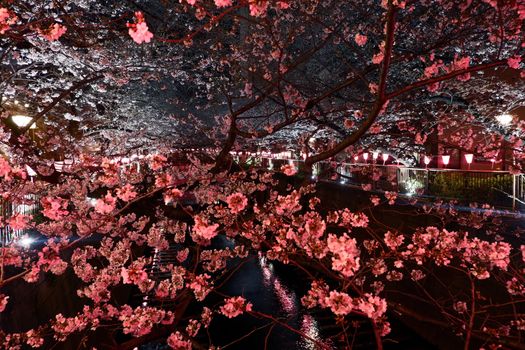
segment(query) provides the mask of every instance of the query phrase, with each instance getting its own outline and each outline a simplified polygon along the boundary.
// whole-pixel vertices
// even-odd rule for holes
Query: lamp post
[[[504,113],[497,115],[495,118],[498,123],[503,127],[505,128],[507,127],[513,122],[514,116],[508,113]],[[506,140],[504,135],[503,134],[501,145],[502,157],[501,155],[502,163],[502,169],[500,170],[505,170],[506,164]]]
[[[366,164],[367,162],[367,160],[369,155],[366,151],[364,154],[363,152],[363,158],[365,161]]]
[[[356,154],[353,158],[356,164],[358,162],[359,156],[357,155]]]

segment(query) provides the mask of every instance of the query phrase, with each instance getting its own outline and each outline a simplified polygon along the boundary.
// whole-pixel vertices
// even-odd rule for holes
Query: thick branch
[[[386,40],[384,52],[384,56],[380,78],[376,102],[367,118],[360,126],[356,132],[348,136],[331,149],[305,159],[305,170],[309,171],[314,163],[327,159],[342,151],[349,146],[357,142],[368,130],[374,122],[380,113],[387,99],[385,96],[386,85],[391,59],[394,41],[395,25],[395,14],[396,10],[390,1],[387,15],[386,36]]]

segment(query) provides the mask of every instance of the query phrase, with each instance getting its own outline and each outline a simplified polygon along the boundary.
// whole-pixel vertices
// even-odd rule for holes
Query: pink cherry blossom
[[[37,348],[41,347],[44,343],[44,339],[36,332],[33,330],[29,330],[26,334],[27,338],[26,343],[33,348]]]
[[[97,199],[95,203],[95,209],[98,213],[103,214],[108,214],[112,212],[115,208],[116,202],[116,198],[112,196],[109,190],[105,197],[101,199]]]
[[[52,220],[60,220],[69,213],[67,209],[68,204],[68,200],[58,197],[45,197],[41,199],[42,208],[43,206],[42,214]]]
[[[128,32],[131,37],[137,44],[148,43],[150,42],[153,37],[153,33],[150,32],[148,26],[145,21],[137,24],[134,28],[129,28]]]
[[[180,190],[176,188],[172,188],[167,190],[166,191],[164,194],[164,200],[165,204],[167,204],[171,203],[176,200],[182,197],[183,196],[183,192]]]
[[[54,41],[58,40],[61,36],[65,34],[67,30],[67,28],[61,24],[55,23],[48,28],[44,30],[41,30],[41,35],[46,39],[50,41]]]
[[[366,44],[367,40],[368,39],[366,35],[363,35],[359,33],[358,32],[355,36],[354,41],[355,39],[356,44],[360,46],[364,46]]]
[[[137,192],[134,191],[134,186],[130,184],[127,184],[122,187],[116,190],[117,197],[122,200],[126,202],[128,202],[132,200],[137,196]]]
[[[0,34],[4,34],[7,30],[9,30],[11,25],[15,24],[17,20],[17,17],[6,8],[2,7],[0,7]]]
[[[334,291],[332,290],[326,298],[325,303],[331,310],[335,315],[342,316],[348,315],[352,311],[353,307],[353,301],[351,297],[346,293]]]
[[[369,318],[373,319],[377,319],[383,316],[387,309],[387,304],[386,300],[377,296],[374,296],[370,294],[365,294],[365,298],[360,298],[357,303],[357,306],[361,312],[365,313]]]
[[[6,159],[2,157],[0,157],[0,176],[4,177],[7,180],[12,169],[10,165]]]
[[[1,294],[0,295],[0,313],[4,311],[7,305],[8,301],[8,299],[11,297]]]
[[[252,304],[248,302],[243,297],[239,296],[237,297],[233,297],[225,300],[225,305],[221,306],[220,311],[222,314],[229,318],[233,318],[238,316],[247,311],[252,311]]]
[[[236,214],[244,210],[248,204],[248,200],[244,194],[240,193],[234,193],[227,197],[226,201],[232,213]]]
[[[31,220],[31,216],[19,213],[14,214],[11,218],[7,220],[10,227],[15,230],[22,230],[28,228],[30,220]]]
[[[286,175],[288,176],[292,176],[296,174],[296,170],[294,166],[290,164],[286,164],[281,167],[281,171]]]
[[[513,56],[515,57],[508,58],[507,63],[509,67],[515,69],[519,69],[521,61],[521,57],[519,56]]]
[[[268,3],[266,0],[253,0],[255,1],[250,1],[249,7],[250,11],[250,15],[254,16],[255,17],[264,17],[266,14]]]
[[[181,333],[177,331],[177,332],[173,333],[168,337],[167,342],[167,343],[172,349],[177,350],[191,350],[192,346],[191,341],[188,340],[183,337]]]
[[[350,277],[353,276],[360,266],[360,253],[355,239],[351,238],[345,233],[339,237],[333,234],[328,235],[327,243],[329,251],[333,254],[332,259],[332,269],[339,272],[346,277]]]
[[[150,32],[143,15],[141,12],[136,12],[135,14],[136,24],[128,24],[129,29],[128,33],[137,44],[140,44],[144,42],[149,43],[153,37],[153,34]]]
[[[199,216],[195,216],[194,218],[195,222],[193,229],[194,234],[197,239],[202,239],[208,241],[215,237],[217,234],[217,230],[219,226],[220,225],[216,224],[209,225],[206,220]]]
[[[219,7],[227,7],[232,5],[232,0],[214,0],[216,6]]]

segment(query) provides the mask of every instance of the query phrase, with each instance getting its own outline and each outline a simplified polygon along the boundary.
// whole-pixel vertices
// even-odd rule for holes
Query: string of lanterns
[[[469,171],[471,166],[474,160],[474,154],[470,153],[464,155],[465,160],[468,166]],[[440,155],[443,166],[447,167],[450,163],[451,155]],[[424,154],[423,161],[424,165],[425,163],[425,168],[428,168],[429,163],[430,164],[433,157]],[[379,157],[379,152],[375,151],[376,152],[372,152],[372,158],[374,165]],[[369,153],[364,151],[361,155],[366,164],[369,158]],[[389,158],[389,154],[384,153],[382,154],[383,166]],[[497,159],[493,158],[489,160],[492,164],[492,169]],[[359,155],[355,155],[353,158],[356,163],[359,161]]]
[[[378,151],[369,152],[365,151],[360,154],[356,154],[352,157],[355,163],[359,163],[360,157],[367,164],[370,158],[373,164],[377,163],[378,159],[381,159],[384,166],[391,157],[388,153],[381,153]],[[293,159],[293,151],[285,151],[277,153],[265,152],[266,151],[258,152],[238,152],[232,151],[231,154],[239,156],[244,153],[249,156],[262,156],[263,158],[286,159]],[[425,155],[423,157],[423,163],[427,169],[431,161],[438,156],[445,168],[450,164],[451,156],[446,154],[437,156]],[[464,155],[465,162],[468,164],[468,169],[469,171],[474,160],[474,154],[468,153]],[[495,158],[490,159],[492,170],[496,162]],[[305,159],[307,155],[303,153],[300,154],[300,159]]]

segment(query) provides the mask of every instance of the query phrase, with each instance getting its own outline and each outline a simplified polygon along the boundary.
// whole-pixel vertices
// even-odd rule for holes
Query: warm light
[[[359,158],[359,156],[357,155],[354,156],[354,161],[357,162]]]
[[[450,160],[450,155],[442,155],[442,161],[444,165],[448,165]]]
[[[513,116],[510,114],[504,113],[506,114],[502,114],[498,115],[495,117],[498,122],[502,125],[504,126],[508,126],[513,120]]]
[[[468,168],[470,171],[470,167],[473,160],[473,154],[465,154],[465,158],[467,163],[468,163]]]
[[[373,155],[373,160],[377,160],[379,153],[377,152],[373,152],[372,157]]]
[[[388,160],[389,156],[388,154],[384,153],[383,155],[382,153],[382,157],[383,163],[384,163]]]
[[[366,162],[367,161],[369,154],[365,152],[364,154],[363,152],[363,158]]]
[[[430,157],[426,156],[424,156],[424,164],[428,166],[429,165],[431,160]]]
[[[12,120],[18,127],[23,128],[27,127],[27,125],[31,124],[30,129],[35,129],[36,127],[35,123],[32,123],[32,118],[28,116],[22,115],[13,115],[11,118]]]
[[[29,176],[32,177],[37,175],[37,174],[32,168],[27,165],[26,166],[26,170]]]

